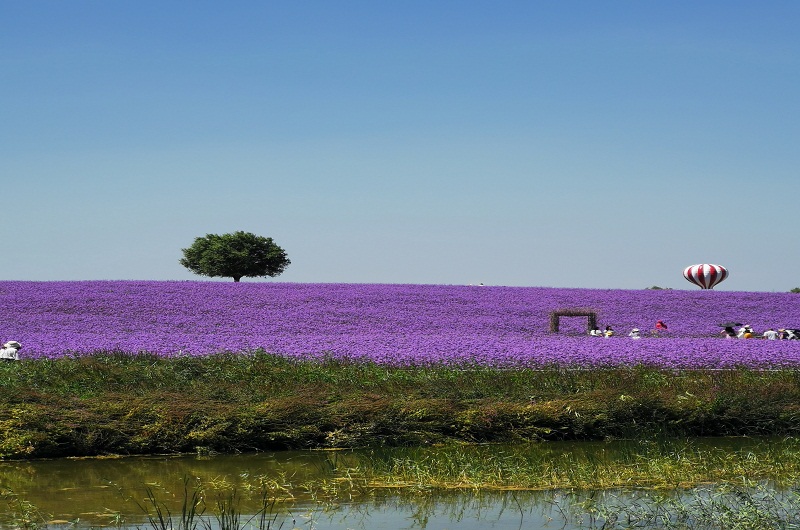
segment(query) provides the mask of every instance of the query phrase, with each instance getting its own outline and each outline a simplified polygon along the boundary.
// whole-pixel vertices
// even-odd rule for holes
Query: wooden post
[[[571,317],[587,317],[587,332],[596,327],[597,325],[597,314],[593,311],[585,309],[560,309],[562,310],[557,310],[550,313],[550,332],[555,333],[559,332],[560,317],[564,316]]]

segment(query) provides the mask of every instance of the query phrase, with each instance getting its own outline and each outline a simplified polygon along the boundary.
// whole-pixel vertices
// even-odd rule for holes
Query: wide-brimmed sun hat
[[[19,342],[15,341],[7,341],[3,346],[4,348],[8,348],[21,349],[21,345]]]

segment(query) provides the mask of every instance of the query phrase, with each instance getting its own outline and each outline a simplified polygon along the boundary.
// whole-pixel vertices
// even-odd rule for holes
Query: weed
[[[13,528],[24,530],[36,530],[46,527],[46,522],[49,518],[48,514],[43,514],[35,505],[19,496],[14,492],[5,488],[0,488],[0,499],[6,502],[8,508],[7,515],[7,524]]]
[[[256,351],[207,356],[166,358],[148,354],[129,355],[116,352],[28,361],[0,367],[0,384],[7,407],[0,411],[0,458],[26,458],[123,454],[202,452],[206,454],[277,449],[425,445],[441,443],[554,440],[646,439],[661,436],[793,435],[800,432],[800,375],[792,370],[673,371],[641,366],[592,370],[538,369],[505,369],[471,366],[390,367],[373,363],[330,359],[303,361]]]

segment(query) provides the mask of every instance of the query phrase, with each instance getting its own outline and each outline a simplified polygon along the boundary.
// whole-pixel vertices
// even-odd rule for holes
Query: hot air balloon
[[[711,289],[728,277],[728,270],[723,266],[712,264],[698,264],[687,267],[684,271],[683,275],[689,281],[703,289]]]

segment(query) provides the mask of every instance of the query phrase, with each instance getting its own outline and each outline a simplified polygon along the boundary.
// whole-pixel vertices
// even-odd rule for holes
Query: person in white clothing
[[[19,342],[15,341],[9,341],[4,344],[2,349],[0,349],[0,361],[15,361],[19,360],[18,352],[22,346]]]
[[[765,339],[772,340],[777,340],[779,335],[779,333],[772,328],[770,328],[762,334]]]
[[[632,339],[641,339],[640,330],[637,328],[633,328],[631,332],[627,335]]]

